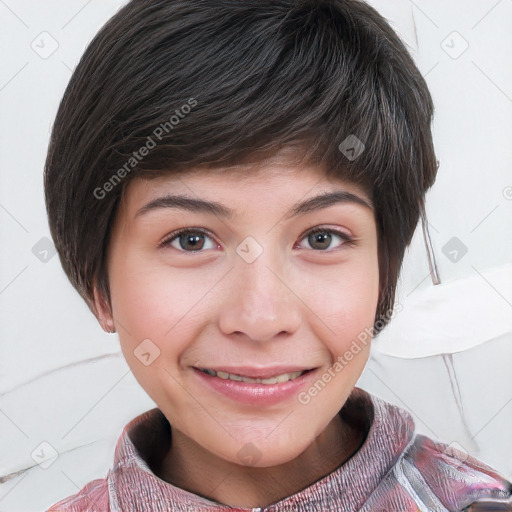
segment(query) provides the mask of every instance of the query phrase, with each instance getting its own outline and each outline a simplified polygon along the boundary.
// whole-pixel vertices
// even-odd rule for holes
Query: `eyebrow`
[[[196,198],[184,195],[166,195],[155,199],[146,204],[137,211],[135,217],[140,216],[149,212],[164,208],[179,209],[193,212],[210,214],[222,218],[229,219],[237,212],[218,202]],[[373,211],[374,207],[371,201],[350,192],[343,190],[337,190],[330,192],[326,192],[299,202],[292,206],[285,216],[285,218],[289,218],[326,208],[338,203],[347,204],[355,204],[366,207]]]

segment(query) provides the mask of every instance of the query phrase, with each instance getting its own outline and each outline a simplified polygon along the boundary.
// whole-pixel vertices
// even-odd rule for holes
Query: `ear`
[[[98,287],[95,283],[94,288],[94,296],[93,311],[98,321],[105,332],[110,333],[115,333],[116,331],[112,310],[110,303],[104,292],[98,289]]]

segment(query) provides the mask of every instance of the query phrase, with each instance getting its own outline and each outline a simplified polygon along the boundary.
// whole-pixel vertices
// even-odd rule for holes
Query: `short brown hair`
[[[54,123],[45,168],[45,196],[51,234],[68,278],[94,312],[93,294],[95,284],[110,303],[106,257],[110,231],[125,185],[136,176],[149,177],[159,173],[183,172],[204,164],[213,169],[296,145],[303,149],[308,162],[324,164],[327,173],[363,186],[374,202],[378,234],[380,293],[375,320],[380,322],[376,333],[386,324],[393,307],[397,280],[404,255],[424,207],[424,195],[434,182],[438,170],[430,131],[434,105],[425,82],[403,43],[376,9],[358,0],[132,0],[107,22],[86,49],[67,86]],[[364,150],[358,157],[340,150],[350,135]],[[148,149],[143,158],[134,157],[144,146]]]

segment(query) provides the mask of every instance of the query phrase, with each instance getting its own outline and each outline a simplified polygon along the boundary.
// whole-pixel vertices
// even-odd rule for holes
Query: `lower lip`
[[[316,372],[315,370],[311,370],[297,378],[283,383],[269,384],[248,383],[221,378],[209,375],[193,367],[194,372],[197,374],[201,381],[214,390],[229,398],[248,405],[272,405],[288,399],[292,397],[296,397],[300,391],[313,377]]]

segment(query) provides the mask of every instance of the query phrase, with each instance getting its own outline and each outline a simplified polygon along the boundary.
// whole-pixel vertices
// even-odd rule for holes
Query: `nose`
[[[251,340],[263,342],[271,340],[279,334],[285,333],[289,335],[297,331],[301,323],[300,306],[301,302],[293,291],[290,280],[279,265],[279,269],[264,253],[250,264],[239,257],[235,263],[235,267],[229,274],[229,282],[228,289],[224,291],[225,299],[222,303],[219,320],[219,328],[225,335],[244,335]]]

